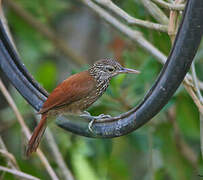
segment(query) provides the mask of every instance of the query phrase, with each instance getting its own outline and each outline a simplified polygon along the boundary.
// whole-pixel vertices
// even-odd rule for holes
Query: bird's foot
[[[81,115],[87,115],[91,116],[91,114],[87,111],[83,111],[83,114]]]
[[[92,126],[95,121],[99,121],[101,119],[111,118],[111,116],[109,115],[101,114],[98,116],[90,116],[93,118],[88,125],[88,129],[92,132],[93,132],[92,127]]]
[[[94,116],[91,116],[91,114],[89,112],[85,111],[84,110],[83,114],[82,114],[79,116],[87,119],[90,120],[94,119]]]
[[[83,114],[80,115],[80,117],[84,117],[85,118],[90,119],[90,121],[88,125],[88,129],[92,132],[93,132],[92,127],[92,126],[95,121],[99,122],[100,118],[102,120],[107,118],[111,118],[111,116],[109,115],[101,114],[98,116],[91,116],[91,114],[89,112],[85,111],[84,110]]]
[[[89,131],[93,132],[92,127],[92,126],[95,121],[95,119],[94,119],[90,121],[88,125],[88,127]]]
[[[101,114],[98,116],[93,116],[95,120],[103,119],[110,118],[112,117],[109,115]]]

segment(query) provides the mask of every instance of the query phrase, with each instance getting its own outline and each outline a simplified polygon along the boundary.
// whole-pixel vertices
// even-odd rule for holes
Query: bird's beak
[[[140,72],[140,71],[132,69],[127,68],[123,68],[117,72],[120,74],[121,73],[130,73],[139,74]]]

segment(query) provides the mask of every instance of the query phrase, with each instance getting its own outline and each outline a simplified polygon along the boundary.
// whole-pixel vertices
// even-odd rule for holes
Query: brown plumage
[[[56,116],[65,113],[69,113],[80,114],[97,100],[105,91],[109,84],[110,79],[114,76],[121,73],[138,73],[140,72],[135,70],[123,68],[119,63],[112,59],[102,59],[104,60],[97,61],[89,70],[78,73],[71,76],[58,85],[49,96],[43,105],[43,106],[39,112],[42,116],[40,121],[33,133],[29,141],[26,153],[28,157],[32,152],[36,151],[47,125],[47,118],[50,116]]]

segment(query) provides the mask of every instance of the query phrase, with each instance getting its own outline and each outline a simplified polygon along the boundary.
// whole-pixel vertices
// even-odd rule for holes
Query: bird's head
[[[89,70],[90,74],[94,76],[96,79],[100,81],[105,80],[109,80],[113,77],[119,74],[128,73],[132,73],[137,74],[141,73],[138,70],[130,69],[123,67],[115,60],[113,59],[101,59],[103,60],[96,61],[93,65]]]

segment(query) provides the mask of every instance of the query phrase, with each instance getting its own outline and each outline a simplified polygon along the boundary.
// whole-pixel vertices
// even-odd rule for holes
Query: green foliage
[[[199,115],[198,111],[190,97],[186,94],[183,93],[177,97],[177,103],[176,101],[177,111],[177,120],[181,129],[181,131],[186,137],[194,140],[199,138]],[[181,100],[184,99],[184,101]]]
[[[48,62],[43,63],[43,61],[40,66],[37,70],[36,76],[36,80],[41,83],[44,88],[45,86],[47,90],[50,91],[54,88],[55,85],[56,87],[56,76],[57,72],[56,67],[54,63],[50,62],[46,61]],[[44,76],[45,75],[47,76]]]
[[[191,98],[181,86],[177,92],[162,111],[147,124],[135,132],[120,138],[110,139],[90,139],[76,136],[57,128],[54,123],[50,124],[51,128],[62,155],[76,180],[135,180],[140,179],[173,180],[198,179],[197,174],[203,174],[203,165],[201,160],[198,161],[196,167],[184,156],[181,150],[177,145],[178,140],[175,135],[175,130],[170,118],[174,118],[176,123],[179,127],[181,138],[194,153],[197,159],[201,159],[199,139],[199,116],[197,108]],[[81,67],[74,67],[70,61],[60,58],[55,49],[53,43],[44,38],[40,33],[35,30],[12,11],[8,9],[7,13],[8,21],[18,49],[24,64],[34,77],[47,91],[51,92],[58,82],[67,74],[72,74],[88,68],[87,64]],[[93,115],[97,115],[101,113],[115,115],[125,112],[139,103],[143,98],[146,93],[153,84],[162,67],[154,58],[134,44],[129,48],[125,48],[122,53],[122,60],[126,67],[137,69],[141,71],[141,75],[120,75],[112,79],[111,84],[106,93],[91,107],[87,110]],[[28,160],[23,159],[22,155],[23,153],[22,147],[25,147],[23,139],[21,139],[21,129],[13,113],[8,107],[0,111],[0,123],[7,128],[0,131],[8,149],[16,158],[21,170],[34,176],[44,179],[50,179],[43,166],[35,155]],[[76,6],[72,1],[58,0],[37,0],[33,1],[29,0],[18,0],[16,2],[48,27],[58,29],[54,24],[58,26],[58,21],[61,18],[68,18],[63,14],[74,13],[81,5]],[[136,28],[155,46],[166,54],[170,53],[170,42],[167,34],[159,33],[142,28]],[[149,15],[138,0],[127,0],[122,2],[118,0],[114,2],[131,15],[139,18],[154,21]],[[17,91],[12,88],[11,93],[20,111],[29,127],[34,128],[34,123],[33,110],[18,93]],[[113,33],[109,26],[105,26],[103,31],[105,38],[101,38],[107,45],[111,40],[111,35],[119,36],[127,45],[125,37]],[[52,156],[49,148],[42,142],[42,149],[45,153],[52,167],[60,174],[60,170]],[[202,66],[203,58],[203,48],[201,47],[198,54],[197,61],[197,73],[201,80],[203,76]],[[3,179],[9,180],[16,179],[7,172]],[[170,117],[168,114],[172,107],[176,112],[175,117]],[[0,153],[0,165],[6,165],[5,159]],[[86,43],[88,47],[83,47],[88,51],[94,51],[94,45],[91,46]],[[100,33],[91,35],[96,37]],[[104,56],[108,56],[108,50]]]

